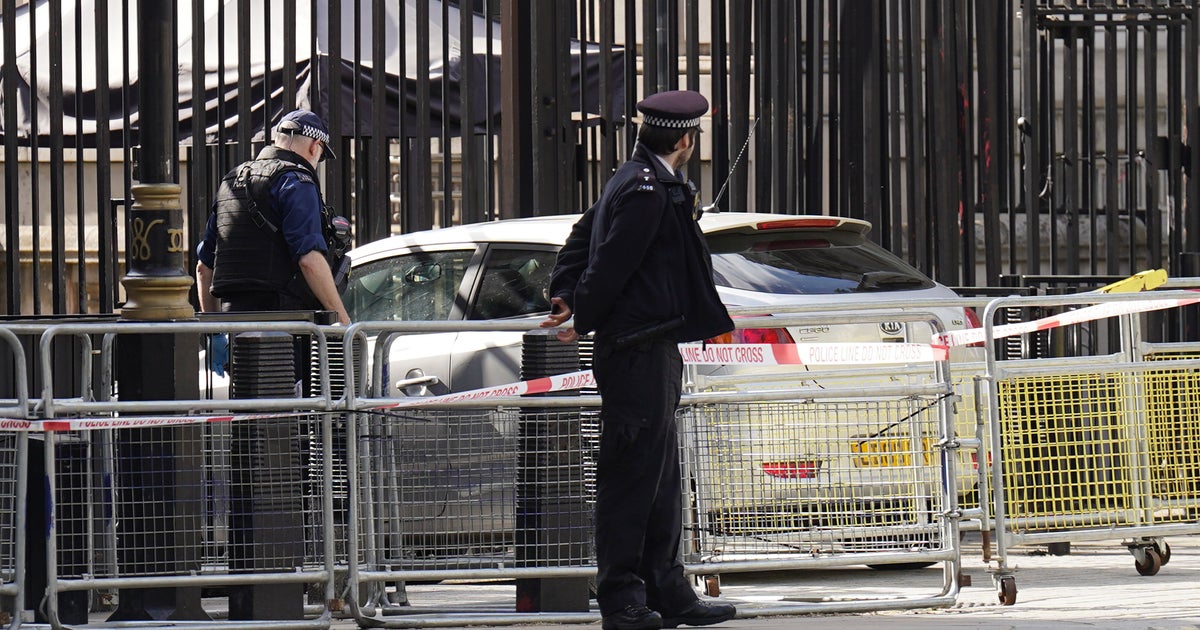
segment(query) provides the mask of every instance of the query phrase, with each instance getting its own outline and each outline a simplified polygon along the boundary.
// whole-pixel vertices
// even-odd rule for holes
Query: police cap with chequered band
[[[299,135],[311,138],[321,142],[324,147],[320,161],[327,159],[336,159],[337,157],[330,147],[330,134],[324,122],[318,115],[311,111],[302,109],[290,112],[282,118],[277,128],[277,133],[286,133],[290,135]]]
[[[647,125],[670,128],[687,129],[699,126],[702,117],[709,109],[709,103],[705,97],[698,92],[687,90],[676,90],[657,93],[639,102],[636,107],[642,114],[643,123]]]

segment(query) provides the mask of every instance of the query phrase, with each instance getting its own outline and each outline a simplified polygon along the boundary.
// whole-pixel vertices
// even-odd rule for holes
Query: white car
[[[385,238],[352,250],[352,278],[342,297],[353,321],[448,321],[528,318],[532,330],[549,310],[547,287],[557,254],[579,214],[464,225]],[[835,217],[709,212],[700,222],[709,244],[718,291],[727,306],[850,305],[906,299],[913,303],[957,296],[865,237],[871,226],[865,221]],[[386,419],[388,443],[379,450],[391,474],[379,484],[390,486],[402,508],[396,520],[407,553],[438,555],[449,544],[478,548],[486,539],[504,541],[512,530],[518,442],[513,419],[499,414],[448,414],[411,420]],[[842,435],[838,444],[824,446],[825,469],[796,474],[814,460],[794,461],[779,452],[796,442],[787,436],[794,426],[766,429],[759,424],[731,422],[726,436],[714,438],[723,445],[773,443],[768,452],[739,447],[717,459],[741,461],[741,469],[727,465],[695,474],[696,492],[721,499],[710,503],[701,519],[715,533],[762,537],[780,533],[807,521],[796,516],[795,501],[817,496],[826,504],[883,504],[881,520],[896,519],[890,496],[928,498],[930,479],[912,480],[912,455],[878,453],[879,448],[896,450],[905,437],[895,428],[881,439],[849,444],[862,435]],[[421,396],[505,384],[521,380],[522,332],[434,332],[389,336],[390,349],[378,397]],[[720,341],[739,343],[929,342],[929,326],[893,322],[847,323],[832,315],[830,320],[792,327],[738,330]],[[936,314],[950,330],[979,325],[970,309],[942,308]],[[934,506],[924,505],[926,520],[915,539],[897,542],[908,550],[928,537]],[[699,367],[705,375],[735,374],[761,368]],[[843,497],[829,496],[829,474],[841,475],[833,484],[850,492]],[[922,438],[906,442],[931,453],[930,440]],[[880,548],[872,541],[859,541],[858,549]],[[420,377],[436,377],[431,384],[411,385]]]
[[[342,296],[353,321],[479,320],[524,317],[539,319],[549,311],[547,288],[556,255],[579,215],[506,220],[425,231],[382,239],[351,250],[352,280]],[[738,213],[708,213],[700,223],[710,246],[718,291],[727,306],[769,306],[799,304],[859,304],[869,301],[920,300],[956,297],[952,292],[864,237],[871,226],[862,220],[829,217]],[[435,375],[448,391],[461,391],[516,381],[520,367],[520,333],[441,332],[407,336],[394,342],[385,378],[390,388],[375,395],[398,396],[406,394],[395,385],[404,378]],[[830,323],[791,329],[737,331],[728,342],[928,342],[930,331],[907,326],[854,325]],[[979,325],[972,311],[958,309],[940,314],[951,329]],[[413,389],[410,394],[429,393]]]

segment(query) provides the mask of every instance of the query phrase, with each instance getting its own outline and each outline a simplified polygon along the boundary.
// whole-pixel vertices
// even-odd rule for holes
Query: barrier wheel
[[[1152,547],[1146,547],[1141,554],[1143,559],[1138,559],[1135,554],[1135,567],[1138,573],[1143,576],[1151,576],[1156,575],[1163,563],[1162,559],[1157,550]]]
[[[1161,565],[1166,565],[1169,563],[1171,556],[1171,549],[1169,545],[1166,541],[1161,541],[1161,544],[1155,543],[1155,549],[1157,550],[1161,560]]]
[[[709,575],[704,577],[705,592],[710,597],[719,597],[721,592],[719,575]]]
[[[1017,590],[1015,582],[1015,578],[1011,576],[999,578],[998,598],[1000,605],[1009,606],[1015,604],[1017,595]]]

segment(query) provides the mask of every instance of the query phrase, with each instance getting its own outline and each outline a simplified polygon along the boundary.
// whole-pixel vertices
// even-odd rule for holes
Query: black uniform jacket
[[[575,328],[581,335],[595,330],[598,337],[617,339],[649,329],[664,329],[658,336],[679,342],[706,339],[734,328],[714,286],[709,252],[695,216],[695,198],[688,184],[640,144],[631,159],[620,167],[605,187],[599,201],[581,217],[559,255],[551,280],[550,295],[562,298],[574,310]]]

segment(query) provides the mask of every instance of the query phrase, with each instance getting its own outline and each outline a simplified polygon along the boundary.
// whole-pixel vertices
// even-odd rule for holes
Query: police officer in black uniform
[[[202,242],[198,245],[197,288],[202,312],[226,311],[327,310],[335,312],[341,325],[349,325],[349,316],[341,300],[334,273],[344,273],[346,260],[331,257],[339,238],[336,222],[323,203],[315,168],[320,161],[336,157],[328,146],[329,132],[321,118],[309,110],[296,110],[284,116],[278,125],[273,146],[265,147],[255,159],[241,164],[226,175],[220,185]]]
[[[733,618],[734,606],[701,600],[685,575],[680,557],[681,517],[681,485],[675,414],[682,390],[682,362],[677,343],[706,339],[731,330],[734,326],[717,294],[712,277],[710,256],[700,229],[696,189],[679,171],[695,151],[701,118],[708,109],[707,99],[693,91],[670,91],[650,96],[638,104],[643,120],[634,154],[607,183],[598,202],[580,219],[558,257],[549,288],[554,310],[541,326],[558,327],[574,314],[574,327],[558,331],[559,339],[572,342],[579,335],[595,331],[594,372],[602,398],[596,513],[597,595],[605,630],[651,630],[682,625],[709,625]]]

